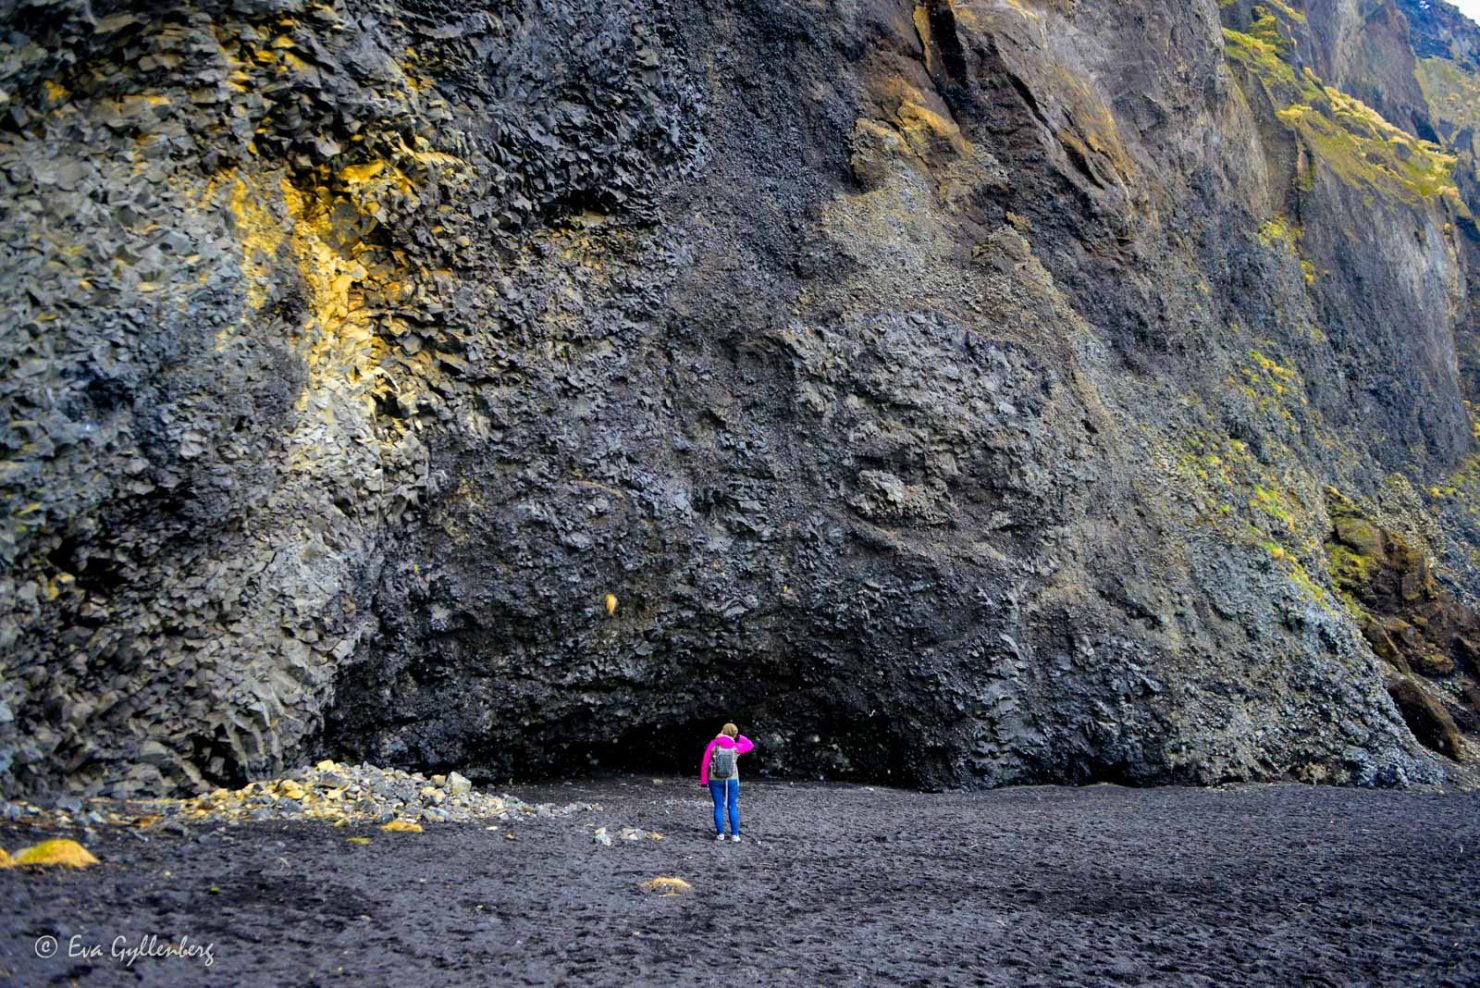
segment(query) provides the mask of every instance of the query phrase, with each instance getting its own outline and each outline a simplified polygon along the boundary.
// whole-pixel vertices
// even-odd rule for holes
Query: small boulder
[[[77,842],[66,839],[53,839],[21,850],[4,863],[4,867],[39,866],[58,866],[76,868],[83,868],[98,864],[98,860]]]
[[[1428,648],[1414,656],[1413,666],[1415,670],[1429,676],[1446,676],[1455,672],[1456,664],[1452,658],[1433,648]]]
[[[382,831],[395,832],[420,833],[423,829],[421,825],[413,821],[404,819],[395,819],[381,826]]]
[[[1459,730],[1446,709],[1409,676],[1397,676],[1388,680],[1387,689],[1411,731],[1421,744],[1454,760],[1461,760],[1463,756]]]
[[[142,742],[138,747],[137,760],[146,765],[164,765],[172,762],[172,756],[168,749],[160,742],[156,740],[150,739]]]

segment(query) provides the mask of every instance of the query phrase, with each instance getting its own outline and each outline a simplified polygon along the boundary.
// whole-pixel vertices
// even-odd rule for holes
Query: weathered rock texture
[[[742,720],[765,770],[874,778],[930,786],[1101,779],[1141,782],[1284,778],[1379,785],[1462,776],[1475,750],[1480,483],[1470,402],[1479,388],[1480,30],[1440,2],[1140,0],[695,0],[482,0],[206,0],[148,5],[17,0],[0,6],[0,286],[5,302],[0,429],[0,754],[10,791],[80,786],[134,794],[239,781],[321,753],[492,778],[616,765],[685,765],[721,718]]]

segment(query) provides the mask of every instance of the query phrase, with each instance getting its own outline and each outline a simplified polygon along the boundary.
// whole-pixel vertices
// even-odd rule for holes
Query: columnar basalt
[[[1105,779],[1142,783],[1286,778],[1379,786],[1470,777],[1477,734],[1480,511],[1474,456],[1480,188],[1471,97],[1480,91],[1480,30],[1442,2],[1384,0],[1365,18],[1326,0],[955,0],[447,3],[400,0],[178,0],[149,7],[23,0],[0,16],[0,278],[7,304],[0,397],[0,755],[9,792],[70,788],[134,795],[236,783],[321,755],[489,777],[683,763],[717,718],[744,719],[764,770],[940,786]]]

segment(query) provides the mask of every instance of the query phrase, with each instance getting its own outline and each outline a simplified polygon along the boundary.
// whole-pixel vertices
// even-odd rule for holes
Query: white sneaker
[[[726,839],[725,835],[721,833],[716,835],[716,841],[720,842],[724,842]]]
[[[740,843],[741,839],[740,835],[736,834],[731,837],[731,841],[734,843]]]

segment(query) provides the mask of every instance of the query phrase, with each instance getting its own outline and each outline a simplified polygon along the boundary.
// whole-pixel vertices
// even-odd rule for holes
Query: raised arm
[[[736,738],[736,755],[742,755],[751,751],[754,747],[754,742],[742,735]]]

